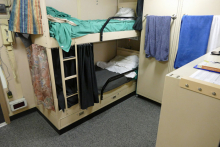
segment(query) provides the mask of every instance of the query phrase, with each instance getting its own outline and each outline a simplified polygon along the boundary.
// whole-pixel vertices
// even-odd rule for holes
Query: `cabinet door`
[[[183,0],[182,9],[182,15],[186,14],[189,15],[220,15],[220,11],[219,7],[220,5],[220,1],[218,0],[198,0],[200,1],[196,0]]]
[[[138,77],[137,92],[138,94],[153,100],[161,103],[162,102],[162,98],[164,83],[165,78],[166,74],[167,74],[172,71],[173,64],[169,64],[174,62],[175,54],[176,47],[178,39],[178,34],[177,36],[178,31],[176,31],[176,26],[180,25],[181,20],[178,15],[176,20],[171,20],[171,25],[170,46],[170,50],[169,61],[165,62],[160,62],[156,60],[153,58],[145,58],[145,53],[144,49],[145,41],[145,35],[146,21],[144,17],[146,14],[151,15],[167,16],[171,16],[174,14],[178,14],[178,8],[180,2],[177,0],[146,0],[144,1],[143,22],[143,28],[141,36],[140,58],[139,61],[139,72]]]

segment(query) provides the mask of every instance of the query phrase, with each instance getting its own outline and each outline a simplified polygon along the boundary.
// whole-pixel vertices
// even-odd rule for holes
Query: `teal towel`
[[[69,20],[75,23],[78,26],[73,26],[67,23],[63,23],[51,22],[49,21],[50,36],[54,38],[58,41],[59,45],[64,51],[69,52],[70,46],[71,48],[71,43],[72,39],[70,38],[75,38],[84,36],[88,34],[97,33],[99,33],[106,20],[80,20],[62,12],[60,12],[55,9],[51,7],[47,7],[47,14],[52,16],[55,17],[64,18]],[[125,21],[119,20],[111,20],[108,24],[104,30],[104,32],[113,32],[120,31],[133,30],[133,26],[135,22],[134,20],[123,20]]]

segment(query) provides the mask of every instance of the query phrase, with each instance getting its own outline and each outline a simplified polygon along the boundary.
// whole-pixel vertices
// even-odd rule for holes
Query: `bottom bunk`
[[[61,130],[66,127],[75,122],[112,103],[135,91],[136,89],[136,81],[134,78],[130,78],[129,76],[117,73],[111,71],[107,68],[101,68],[96,65],[95,72],[97,82],[98,94],[99,103],[94,103],[94,106],[89,107],[86,109],[81,109],[80,99],[80,95],[78,90],[78,80],[79,76],[77,75],[78,71],[77,64],[77,53],[71,52],[73,53],[68,53],[70,57],[66,57],[65,53],[61,56],[64,58],[57,61],[62,67],[62,62],[70,61],[72,59],[76,59],[72,61],[75,64],[69,63],[64,63],[63,70],[65,71],[65,75],[64,75],[67,80],[63,82],[66,87],[70,86],[70,92],[66,91],[66,96],[63,96],[68,105],[68,98],[78,98],[77,103],[72,103],[69,107],[65,107],[64,112],[59,106],[54,106],[59,109],[54,111],[52,110],[45,109],[43,105],[38,105],[37,107],[42,114],[59,130]],[[57,94],[58,97],[57,88],[58,86],[55,79],[59,79],[58,83],[62,83],[63,76],[62,75],[62,68],[55,69],[54,60],[50,61],[49,53],[48,60],[51,70],[51,65],[53,65],[54,73],[51,73],[51,80],[54,76],[55,81],[51,81],[52,85],[55,85],[56,89],[56,94],[53,87],[53,95]],[[138,57],[139,52],[137,51],[130,50],[118,48],[117,53],[118,56],[122,56],[137,55]],[[60,53],[60,49],[46,49],[51,51],[53,56],[53,51]],[[71,80],[71,77],[76,80],[74,85],[73,80],[69,86],[67,81]],[[113,78],[117,77],[115,81],[110,82],[107,80]],[[60,71],[58,75],[54,74],[55,70]],[[59,101],[54,99],[55,104],[59,105]],[[61,60],[67,60],[65,61],[59,61]],[[77,76],[72,76],[75,74]],[[70,71],[66,70],[71,69]],[[67,69],[64,67],[68,67]],[[65,93],[64,91],[61,93]]]

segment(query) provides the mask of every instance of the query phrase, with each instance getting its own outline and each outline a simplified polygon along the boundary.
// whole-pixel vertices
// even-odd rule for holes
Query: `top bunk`
[[[94,43],[104,41],[116,40],[120,39],[137,37],[141,35],[140,34],[139,32],[132,29],[131,28],[131,24],[128,23],[129,27],[125,26],[122,30],[124,31],[118,31],[118,29],[116,28],[114,28],[109,32],[104,31],[102,35],[102,31],[95,33],[88,34],[84,36],[79,37],[79,36],[72,38],[71,42],[71,46],[74,45],[79,44],[90,43]],[[55,48],[59,47],[59,43],[58,42],[55,38],[51,37],[51,32],[49,28],[48,16],[47,11],[48,8],[46,6],[45,0],[40,0],[41,10],[42,16],[42,20],[43,34],[41,35],[33,35],[31,36],[32,40],[33,43],[36,44],[43,46],[47,48]],[[127,1],[122,0],[118,0],[118,9],[123,7],[124,8],[131,8],[135,11],[137,3],[136,0],[125,2]],[[104,30],[106,24],[108,26],[105,22],[103,26],[101,26],[101,30]],[[110,21],[110,18],[106,21],[106,22]],[[124,29],[126,28],[130,28],[128,30]],[[50,8],[53,10],[53,9],[51,6]],[[113,24],[114,22],[114,20],[113,19]],[[119,21],[118,22],[120,21],[116,20],[115,21]],[[76,21],[78,20],[77,18]],[[96,30],[98,29],[97,27]]]

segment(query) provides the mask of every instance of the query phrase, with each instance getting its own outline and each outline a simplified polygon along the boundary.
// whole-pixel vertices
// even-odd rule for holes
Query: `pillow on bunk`
[[[125,57],[123,56],[117,56],[113,59],[107,63],[106,62],[102,62],[102,61],[97,62],[97,66],[103,69],[106,69],[113,72],[118,73],[124,73],[133,69],[137,67],[138,67],[139,61],[139,59],[137,55],[133,55]],[[124,75],[129,78],[134,78],[137,74],[135,72],[131,72],[131,73]]]
[[[135,17],[135,11],[131,8],[120,8],[119,10],[115,15],[115,16],[120,17]],[[123,19],[117,19],[120,20],[134,20],[132,19],[125,19],[121,18]]]

